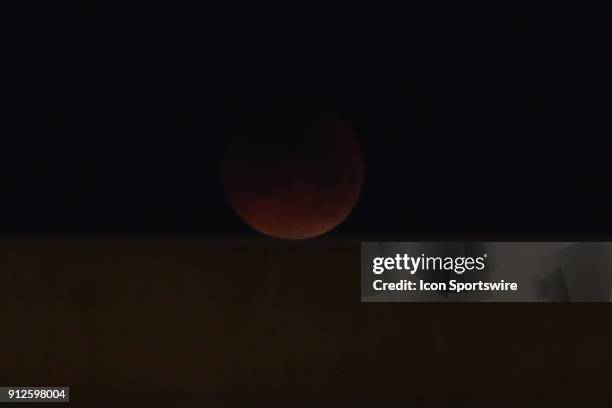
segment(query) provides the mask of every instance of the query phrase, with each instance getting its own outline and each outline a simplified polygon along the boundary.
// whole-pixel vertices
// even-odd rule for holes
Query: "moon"
[[[247,125],[240,128],[229,147],[224,164],[224,179],[226,194],[231,205],[241,219],[262,234],[281,239],[303,239],[315,237],[332,230],[350,214],[359,197],[364,180],[365,167],[363,153],[359,140],[348,123],[333,112],[314,109],[293,109],[285,107],[260,115]]]

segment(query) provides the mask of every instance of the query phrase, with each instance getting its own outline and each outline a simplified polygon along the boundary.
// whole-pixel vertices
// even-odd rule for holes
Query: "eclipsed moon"
[[[264,115],[238,131],[227,153],[224,168],[224,179],[227,196],[236,213],[248,224],[263,234],[284,239],[301,239],[315,237],[331,230],[339,224],[349,215],[357,201],[364,181],[364,161],[362,149],[358,139],[348,123],[333,113],[314,110],[296,111],[289,109],[282,109],[274,114]]]

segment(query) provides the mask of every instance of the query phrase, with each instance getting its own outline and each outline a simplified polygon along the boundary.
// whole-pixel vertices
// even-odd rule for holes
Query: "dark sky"
[[[376,234],[536,236],[575,237],[585,235],[605,235],[612,227],[610,142],[609,25],[603,10],[495,6],[487,3],[466,7],[439,4],[390,10],[358,9],[354,6],[314,8],[208,8],[153,5],[109,7],[63,2],[43,2],[5,11],[2,88],[0,160],[3,192],[0,207],[0,233],[12,233],[255,234],[234,215],[224,196],[220,167],[231,126],[263,105],[308,100],[334,110],[351,123],[363,143],[367,165],[365,188],[352,216],[331,234]]]

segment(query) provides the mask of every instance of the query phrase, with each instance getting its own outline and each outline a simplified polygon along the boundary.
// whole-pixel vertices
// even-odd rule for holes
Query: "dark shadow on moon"
[[[301,239],[314,237],[326,233],[342,222],[350,213],[357,201],[363,185],[365,169],[362,146],[348,123],[331,110],[305,104],[286,104],[272,107],[242,122],[234,129],[224,165],[224,179],[227,196],[236,213],[248,224],[259,232],[274,237],[286,239]]]

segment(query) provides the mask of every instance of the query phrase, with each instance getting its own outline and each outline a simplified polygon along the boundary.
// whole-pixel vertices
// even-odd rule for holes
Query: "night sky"
[[[363,144],[367,166],[364,189],[352,215],[330,235],[355,236],[390,234],[421,236],[553,236],[557,237],[604,236],[612,229],[610,162],[609,25],[603,14],[595,10],[478,5],[462,8],[440,4],[385,11],[348,7],[228,8],[224,9],[154,5],[109,7],[64,2],[42,3],[4,12],[9,21],[4,27],[0,158],[3,192],[0,207],[0,231],[4,234],[122,234],[257,235],[234,214],[224,195],[221,168],[233,125],[264,106],[308,102],[334,111],[350,123]]]
[[[609,400],[612,331],[609,304],[360,303],[360,241],[396,241],[612,240],[610,37],[610,13],[581,4],[518,7],[490,1],[468,5],[457,2],[400,2],[395,10],[376,5],[301,5],[228,4],[215,8],[204,2],[183,6],[174,2],[109,5],[105,2],[16,2],[0,11],[0,210],[0,319],[6,328],[0,336],[0,385],[70,385],[73,401],[80,406],[165,406],[182,401],[209,406],[211,401],[261,401],[263,406],[287,406],[288,401],[422,401],[429,399],[511,399],[513,407],[525,401]],[[344,119],[361,141],[365,160],[365,183],[351,216],[321,239],[290,241],[264,239],[237,216],[226,197],[223,179],[224,158],[237,128],[247,131],[260,113],[310,106]],[[254,128],[249,140],[269,140],[266,128]],[[286,133],[288,146],[302,135]]]

